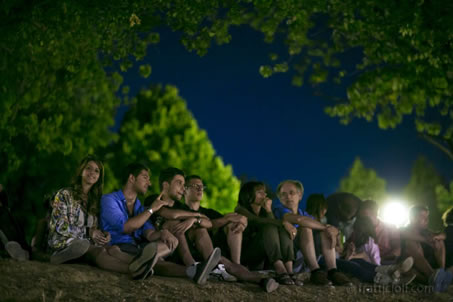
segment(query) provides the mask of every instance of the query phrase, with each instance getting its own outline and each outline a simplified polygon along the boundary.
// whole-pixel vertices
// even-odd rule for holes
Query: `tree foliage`
[[[347,192],[352,193],[363,200],[370,199],[377,201],[378,203],[383,202],[386,196],[386,183],[385,179],[379,177],[375,170],[365,167],[359,157],[357,157],[349,171],[349,175],[344,177],[340,181],[340,186],[338,190],[340,192]]]
[[[178,94],[177,88],[172,86],[156,86],[148,90],[141,91],[122,122],[119,134],[120,138],[116,144],[108,148],[109,152],[106,156],[110,168],[119,179],[123,168],[129,163],[135,161],[148,161],[151,169],[151,181],[153,185],[151,189],[155,193],[160,192],[158,181],[160,171],[170,166],[176,167],[185,171],[186,175],[195,174],[201,176],[207,188],[202,202],[203,206],[213,208],[221,212],[232,211],[237,203],[237,197],[239,190],[239,181],[233,174],[232,167],[224,165],[223,161],[216,153],[205,131],[199,128],[195,119],[186,107],[186,103]],[[110,179],[107,184],[106,190],[112,190],[122,185]]]
[[[450,23],[453,1],[380,1],[324,0],[320,1],[272,0],[207,1],[159,0],[44,1],[8,0],[0,3],[0,140],[0,178],[19,208],[35,209],[45,192],[68,182],[76,164],[83,155],[105,148],[118,138],[110,130],[117,105],[128,102],[127,87],[122,87],[123,95],[118,92],[122,82],[121,74],[145,57],[148,46],[159,42],[158,28],[167,27],[181,33],[181,43],[189,50],[204,56],[212,43],[223,44],[232,40],[229,30],[232,26],[247,25],[262,33],[266,42],[285,41],[287,54],[272,54],[259,70],[265,78],[279,72],[293,72],[293,84],[302,86],[309,74],[309,82],[316,84],[332,79],[339,81],[346,78],[350,84],[347,99],[328,108],[328,114],[339,117],[344,124],[354,118],[377,119],[380,127],[391,128],[399,124],[405,115],[415,114],[416,129],[453,158],[452,98],[451,91],[453,76],[451,71],[453,30]],[[352,70],[344,69],[337,55],[358,46],[363,52],[362,62]],[[153,66],[143,65],[138,70],[143,77],[150,77]]]
[[[436,195],[436,189],[439,185],[443,186],[445,181],[442,178],[431,163],[425,157],[419,157],[416,161],[413,166],[411,177],[408,185],[405,190],[405,194],[412,204],[418,204],[427,206],[430,211],[430,227],[437,230],[441,227],[441,208]]]
[[[435,189],[437,203],[440,213],[443,213],[452,206],[453,206],[453,181],[451,182],[450,182],[449,186],[446,185],[438,184]]]
[[[379,177],[375,170],[365,167],[359,157],[357,157],[349,171],[349,175],[344,177],[340,181],[340,186],[338,190],[340,192],[348,192],[354,194],[363,200],[370,199],[374,200],[378,202],[383,202],[386,195],[386,183],[385,179]]]

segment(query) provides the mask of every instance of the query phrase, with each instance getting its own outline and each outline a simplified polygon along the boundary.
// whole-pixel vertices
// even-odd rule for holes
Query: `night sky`
[[[283,45],[270,45],[263,42],[261,34],[245,27],[231,30],[233,37],[231,43],[221,46],[213,45],[206,56],[200,57],[194,53],[189,53],[179,42],[179,34],[168,31],[161,31],[161,42],[155,46],[150,46],[145,62],[152,65],[152,75],[147,79],[139,78],[137,66],[124,75],[124,84],[131,86],[131,95],[135,95],[140,89],[152,83],[171,84],[176,86],[201,127],[206,130],[218,155],[222,157],[226,164],[232,164],[236,177],[242,175],[267,182],[275,189],[279,182],[285,179],[297,179],[303,182],[305,189],[304,202],[310,193],[332,194],[338,188],[340,179],[347,174],[355,158],[359,156],[366,167],[375,169],[379,176],[386,179],[388,193],[399,195],[409,181],[412,165],[419,155],[424,155],[448,181],[453,178],[453,163],[439,150],[417,137],[412,120],[408,118],[395,130],[379,130],[377,122],[369,123],[363,120],[355,120],[347,126],[340,125],[338,119],[327,116],[322,109],[329,103],[326,99],[315,95],[315,90],[308,83],[302,87],[291,86],[291,74],[275,74],[265,80],[258,72],[259,66],[269,63],[268,52],[284,53]],[[345,96],[345,88],[325,83],[319,90],[340,96]],[[355,62],[359,61],[359,51],[350,51],[343,61]],[[120,121],[125,109],[119,111],[116,121]]]

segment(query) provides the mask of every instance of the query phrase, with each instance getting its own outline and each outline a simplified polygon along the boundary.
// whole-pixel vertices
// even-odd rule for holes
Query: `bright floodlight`
[[[380,212],[380,217],[383,221],[387,223],[392,224],[398,227],[405,226],[408,222],[408,209],[404,202],[400,200],[396,199],[392,199],[385,203]]]

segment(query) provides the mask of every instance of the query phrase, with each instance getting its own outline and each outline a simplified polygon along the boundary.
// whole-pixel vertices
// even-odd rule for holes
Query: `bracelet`
[[[151,216],[153,213],[153,211],[151,207],[147,210],[150,214]]]

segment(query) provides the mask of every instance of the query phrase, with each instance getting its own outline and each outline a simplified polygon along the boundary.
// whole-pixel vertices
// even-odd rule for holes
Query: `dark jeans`
[[[374,282],[374,278],[376,274],[375,270],[377,266],[362,259],[351,259],[353,260],[336,259],[337,269],[342,272],[349,274],[363,282],[372,283]],[[319,262],[320,266],[324,267],[325,265],[324,257],[321,258]]]
[[[133,256],[135,256],[139,254],[142,250],[149,242],[142,242],[138,244],[126,243],[119,243],[114,245],[117,245],[120,249],[121,251],[129,254]]]
[[[294,255],[293,242],[284,228],[272,225],[266,225],[261,227],[258,233],[254,234],[249,240],[244,240],[242,247],[241,262],[251,269],[261,269],[265,262],[272,265],[279,260],[286,262],[294,260]]]

